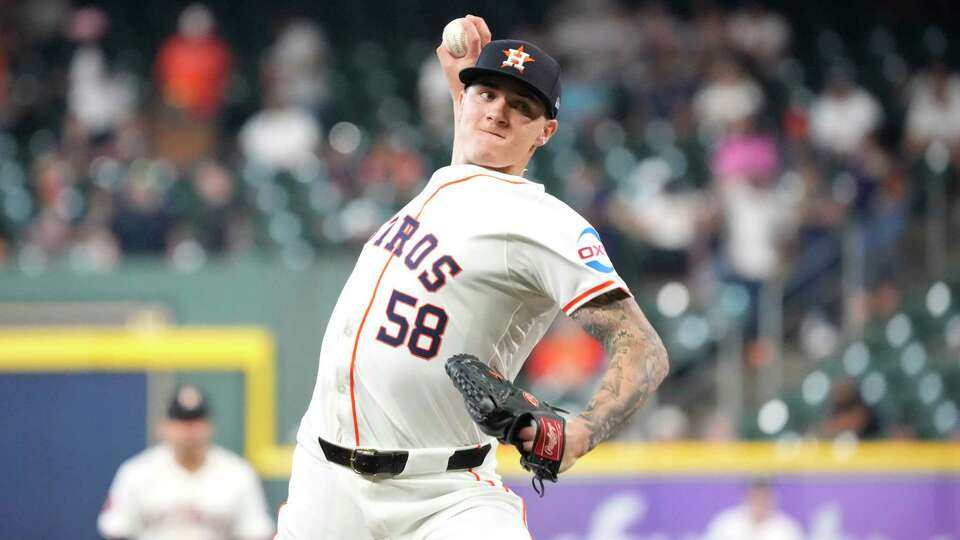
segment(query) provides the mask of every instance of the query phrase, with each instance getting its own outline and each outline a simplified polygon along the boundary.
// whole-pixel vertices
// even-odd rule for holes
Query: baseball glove
[[[565,447],[565,420],[557,412],[567,412],[540,400],[528,392],[514,385],[495,369],[486,365],[473,355],[459,354],[448,359],[445,366],[448,375],[462,395],[469,415],[484,433],[495,437],[505,443],[513,444],[521,454],[521,466],[534,474],[532,481],[534,489],[542,497],[544,480],[556,482]],[[536,428],[532,451],[524,451],[518,432],[529,425]]]

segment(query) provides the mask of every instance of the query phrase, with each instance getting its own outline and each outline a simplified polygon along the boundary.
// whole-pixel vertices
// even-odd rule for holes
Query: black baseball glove
[[[565,420],[557,412],[568,412],[543,402],[528,392],[514,385],[495,369],[486,365],[473,355],[461,354],[448,358],[445,370],[463,397],[468,413],[484,433],[495,437],[505,443],[513,444],[521,454],[521,466],[534,474],[532,486],[542,498],[544,480],[556,482],[565,447]],[[519,430],[534,425],[536,432],[531,451],[524,451],[519,435]]]

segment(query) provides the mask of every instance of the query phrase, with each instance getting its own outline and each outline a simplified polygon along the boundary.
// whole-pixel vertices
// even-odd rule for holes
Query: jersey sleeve
[[[629,289],[612,265],[597,230],[581,216],[564,204],[553,198],[526,210],[509,236],[506,261],[511,279],[523,292],[549,298],[566,314],[570,313],[599,295],[619,289],[631,296]]]
[[[107,498],[99,515],[97,523],[100,534],[108,539],[134,538],[140,533],[141,523],[137,502],[135,497],[136,489],[134,478],[135,474],[129,463],[124,463],[118,470],[111,485]]]
[[[232,537],[241,540],[268,540],[274,535],[274,525],[272,519],[268,514],[266,502],[259,479],[250,467],[245,466],[240,477],[241,487],[236,511]]]

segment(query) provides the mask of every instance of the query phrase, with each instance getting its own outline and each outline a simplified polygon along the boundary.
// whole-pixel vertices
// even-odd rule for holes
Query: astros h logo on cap
[[[524,51],[524,46],[521,45],[518,49],[506,49],[502,51],[508,58],[501,65],[501,67],[513,67],[522,73],[524,69],[524,62],[534,62],[535,60],[530,54]]]

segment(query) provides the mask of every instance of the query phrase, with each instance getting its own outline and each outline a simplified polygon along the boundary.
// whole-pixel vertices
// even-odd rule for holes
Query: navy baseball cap
[[[517,40],[496,40],[489,43],[482,49],[475,66],[466,68],[460,71],[459,76],[461,82],[468,86],[482,76],[493,74],[508,77],[526,84],[545,104],[547,118],[556,119],[559,111],[561,90],[561,70],[558,62],[535,45],[528,42]]]
[[[167,410],[167,415],[170,419],[179,420],[189,420],[204,419],[208,417],[209,413],[208,403],[205,394],[198,388],[191,385],[183,385],[178,388],[171,400]]]

